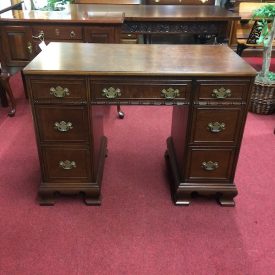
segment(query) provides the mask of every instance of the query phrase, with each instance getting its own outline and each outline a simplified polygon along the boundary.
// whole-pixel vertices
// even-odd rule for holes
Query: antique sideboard
[[[55,41],[74,42],[103,43],[119,43],[125,34],[129,35],[134,34],[151,34],[158,33],[164,35],[170,33],[187,33],[216,35],[219,41],[223,41],[227,34],[227,30],[232,22],[239,19],[238,15],[216,6],[169,6],[165,5],[161,6],[155,5],[101,5],[79,4],[71,4],[67,10],[61,11],[33,11],[11,10],[0,15],[0,58],[3,69],[12,72],[21,68],[28,64],[40,51],[39,44],[44,39],[46,43]]]
[[[245,123],[251,87],[257,72],[226,46],[218,45],[168,45],[57,43],[50,43],[48,47],[23,69],[32,109],[42,176],[39,192],[40,204],[50,205],[55,203],[55,193],[84,193],[87,205],[100,204],[101,184],[107,145],[107,140],[103,132],[103,113],[107,105],[125,104],[130,105],[166,105],[174,108],[171,124],[171,135],[167,140],[167,151],[165,155],[173,176],[171,185],[174,202],[179,205],[188,205],[194,192],[205,195],[215,194],[222,206],[233,206],[237,191],[234,181],[234,177]]]

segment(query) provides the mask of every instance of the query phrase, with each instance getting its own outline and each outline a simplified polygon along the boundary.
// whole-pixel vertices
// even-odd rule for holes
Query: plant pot
[[[252,91],[250,102],[249,111],[254,113],[261,114],[271,114],[275,112],[275,84],[267,84],[259,82],[255,82],[253,86]]]

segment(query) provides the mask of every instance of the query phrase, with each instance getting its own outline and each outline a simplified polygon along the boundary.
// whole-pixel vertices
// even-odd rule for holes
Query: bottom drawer
[[[90,153],[88,148],[78,147],[67,147],[64,146],[60,147],[42,147],[42,162],[43,180],[46,182],[69,182],[67,183],[86,182],[91,182],[91,178],[92,170],[91,164]]]
[[[188,154],[188,159],[190,160],[187,171],[186,176],[187,180],[191,182],[194,181],[224,181],[228,182],[232,178],[234,173],[233,168],[235,167],[234,163],[235,155],[235,149],[233,148],[224,149],[196,148],[190,148]]]

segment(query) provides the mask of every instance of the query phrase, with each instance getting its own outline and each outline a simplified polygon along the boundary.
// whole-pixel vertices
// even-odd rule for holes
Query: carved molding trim
[[[133,22],[125,21],[122,26],[122,32],[127,33],[181,33],[204,34],[217,34],[221,32],[221,29],[225,23],[220,21],[214,22],[206,22],[202,21],[202,22],[198,21],[194,22],[193,21],[179,22]]]

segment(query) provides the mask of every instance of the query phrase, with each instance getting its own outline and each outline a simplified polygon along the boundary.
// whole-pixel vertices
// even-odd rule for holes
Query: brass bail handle
[[[69,90],[68,88],[64,88],[60,86],[55,87],[57,88],[51,87],[50,90],[50,95],[53,95],[58,98],[64,98],[66,96],[70,95]]]
[[[201,166],[204,170],[208,171],[212,171],[216,170],[219,166],[219,163],[218,162],[208,161],[204,161]]]
[[[72,129],[73,129],[73,126],[71,122],[59,121],[61,122],[55,122],[54,125],[54,129],[60,132],[67,132]]]
[[[212,122],[208,123],[208,130],[213,133],[218,133],[223,131],[224,129],[225,131],[225,123],[221,122],[223,123],[217,122]]]
[[[161,95],[164,97],[166,98],[164,99],[170,99],[170,100],[175,98],[179,96],[180,94],[178,89],[174,89],[170,87],[168,89],[164,89],[161,91]]]
[[[218,89],[214,89],[212,93],[212,97],[219,99],[225,99],[229,97],[231,97],[232,94],[230,89],[226,89],[223,87],[222,87]]]
[[[121,96],[121,92],[119,88],[110,87],[108,88],[104,88],[102,91],[102,96],[103,96],[109,99],[114,99]]]
[[[59,161],[59,167],[63,168],[65,170],[70,170],[74,168],[76,168],[76,162],[74,161],[64,160],[66,161]]]
[[[41,41],[42,43],[44,41],[44,37],[45,37],[44,31],[41,30],[38,35],[39,36],[35,36],[33,35],[32,37],[33,39],[37,39]]]

